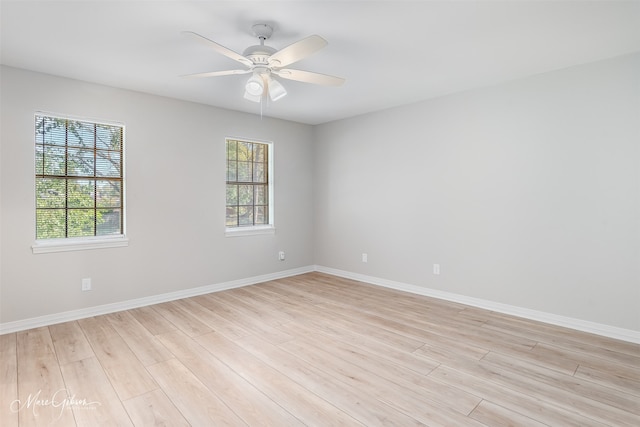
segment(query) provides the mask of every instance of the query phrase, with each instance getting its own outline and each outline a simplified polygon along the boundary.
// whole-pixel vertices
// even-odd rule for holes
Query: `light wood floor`
[[[0,426],[190,425],[195,426],[243,425],[258,426],[334,425],[527,426],[640,426],[640,346],[628,343],[316,273],[312,273],[247,287],[0,336]]]

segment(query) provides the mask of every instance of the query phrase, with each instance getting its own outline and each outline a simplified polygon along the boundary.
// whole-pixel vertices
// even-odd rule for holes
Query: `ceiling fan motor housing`
[[[269,46],[263,45],[255,45],[251,46],[244,50],[243,55],[251,60],[255,64],[268,65],[268,61],[269,57],[277,51],[277,50]]]

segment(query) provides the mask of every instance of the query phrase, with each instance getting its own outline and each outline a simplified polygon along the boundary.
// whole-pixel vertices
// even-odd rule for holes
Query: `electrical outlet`
[[[92,290],[92,287],[91,278],[83,278],[82,281],[82,288],[81,286],[82,291],[88,291]]]
[[[363,263],[367,263],[368,261],[368,257],[367,253],[362,253],[362,261]]]
[[[440,275],[440,264],[433,264],[433,274],[436,275]]]
[[[278,255],[278,259],[281,261],[284,261],[285,259],[285,252],[283,251],[279,251]]]

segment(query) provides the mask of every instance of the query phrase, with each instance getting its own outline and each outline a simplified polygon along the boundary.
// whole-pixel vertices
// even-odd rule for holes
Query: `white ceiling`
[[[624,54],[640,51],[640,1],[360,1],[111,1],[1,0],[1,64],[241,111],[260,114],[260,105],[243,99],[244,74],[204,79],[188,79],[179,76],[190,73],[241,68],[239,64],[180,34],[184,30],[195,31],[239,53],[258,41],[251,33],[251,25],[258,22],[270,23],[276,30],[267,44],[279,49],[311,34],[318,34],[328,41],[328,47],[289,67],[345,77],[347,82],[341,87],[325,87],[282,80],[289,93],[284,99],[263,105],[263,115],[312,124],[318,124],[435,97]]]

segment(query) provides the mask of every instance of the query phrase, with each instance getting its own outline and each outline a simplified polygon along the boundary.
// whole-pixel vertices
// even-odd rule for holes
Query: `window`
[[[267,229],[272,228],[273,223],[272,212],[272,202],[270,173],[271,159],[271,144],[267,143],[230,139],[226,139],[226,157],[227,161],[226,174],[226,226],[228,232]]]
[[[35,122],[36,241],[36,245],[41,241],[66,239],[73,240],[103,237],[124,237],[124,202],[123,158],[124,130],[122,125],[100,123],[40,115],[36,115]]]

